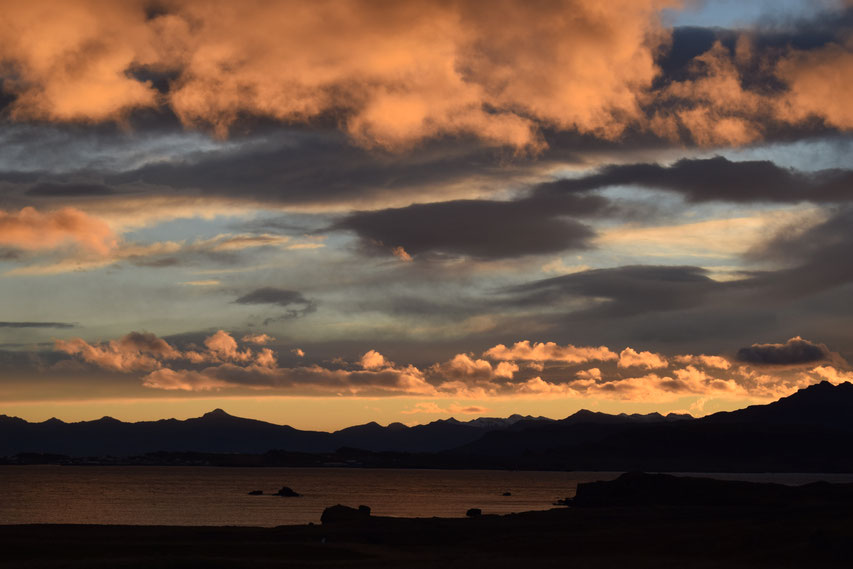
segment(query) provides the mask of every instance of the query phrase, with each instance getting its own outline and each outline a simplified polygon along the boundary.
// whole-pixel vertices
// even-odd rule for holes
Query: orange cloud
[[[76,270],[95,269],[122,261],[138,261],[166,256],[226,253],[256,247],[299,248],[302,244],[291,244],[288,237],[269,235],[220,234],[212,238],[187,242],[165,241],[143,244],[123,241],[106,217],[93,215],[72,206],[44,212],[30,206],[17,211],[0,210],[0,246],[28,252],[24,264],[5,273],[10,275],[33,274],[54,274]],[[201,281],[189,281],[182,284],[202,286],[217,284],[214,280]]]
[[[259,345],[264,345],[271,342],[276,339],[265,333],[260,333],[258,334],[248,334],[242,337],[242,341]]]
[[[543,4],[506,0],[487,4],[463,0],[378,3],[367,0],[301,2],[294,0],[229,2],[176,0],[163,3],[163,13],[148,18],[145,1],[84,0],[77,2],[8,3],[4,11],[0,59],[15,69],[15,80],[3,84],[16,96],[11,115],[18,120],[100,121],[121,119],[130,110],[168,105],[185,124],[209,126],[223,135],[240,115],[255,114],[289,122],[304,122],[334,112],[350,135],[364,144],[392,148],[407,147],[426,137],[470,134],[488,142],[518,147],[540,147],[539,126],[570,129],[613,139],[642,114],[637,95],[649,87],[657,72],[652,55],[666,37],[658,21],[659,9],[677,4],[667,0],[557,0]],[[163,96],[134,70],[174,74],[169,91]]]
[[[449,0],[420,0],[412,2],[260,0],[163,1],[152,17],[147,0],[42,1],[5,3],[0,29],[0,62],[5,68],[3,89],[15,97],[9,111],[13,120],[82,121],[123,121],[132,110],[169,108],[186,126],[210,128],[223,137],[241,116],[256,115],[288,123],[305,123],[334,115],[352,138],[365,146],[405,149],[428,137],[472,135],[488,143],[535,150],[544,146],[541,129],[569,130],[614,140],[632,125],[676,141],[685,137],[699,145],[740,145],[759,140],[772,122],[796,124],[816,117],[843,131],[853,127],[853,112],[839,95],[853,88],[853,37],[817,48],[764,55],[751,44],[749,34],[742,34],[733,53],[720,44],[694,58],[689,77],[652,89],[659,72],[653,57],[668,45],[670,31],[661,27],[660,10],[681,5],[679,0],[554,0],[549,2]],[[744,77],[759,68],[787,87],[776,91],[745,87]],[[146,77],[170,77],[167,91],[161,94]]]
[[[561,398],[598,398],[650,402],[667,402],[683,397],[772,399],[787,395],[803,387],[826,379],[835,383],[853,380],[853,372],[829,364],[811,368],[779,366],[770,370],[767,365],[754,366],[747,363],[735,366],[720,356],[680,354],[669,359],[659,354],[626,348],[618,356],[606,349],[612,356],[604,366],[586,369],[566,370],[566,360],[544,360],[540,369],[522,368],[513,361],[501,360],[497,363],[462,353],[422,370],[414,366],[395,364],[373,349],[352,363],[338,358],[333,368],[315,364],[280,368],[276,352],[270,348],[243,349],[230,334],[221,329],[204,340],[204,350],[180,350],[153,334],[133,332],[117,340],[92,345],[80,338],[56,342],[56,349],[83,361],[110,371],[145,374],[140,378],[144,386],[155,389],[189,391],[204,391],[230,389],[273,390],[294,395],[375,397],[384,396],[418,396],[483,400],[496,397]],[[463,413],[475,411],[452,405],[445,408],[437,406],[410,411]],[[551,346],[546,353],[559,354],[557,344],[547,343],[536,346]],[[535,347],[520,341],[524,353],[535,353]],[[637,367],[655,371],[637,374]]]
[[[144,3],[140,1],[85,0],[81,2],[66,2],[59,0],[46,0],[37,2],[4,2],[3,7],[4,18],[0,22],[0,36],[5,39],[0,46],[0,60],[12,68],[13,73],[3,86],[17,96],[10,109],[12,118],[69,121],[99,121],[119,118],[134,108],[157,106],[158,94],[150,83],[135,79],[127,72],[135,66],[156,62],[157,36],[154,29],[146,23]]]
[[[711,368],[715,368],[723,370],[727,370],[731,368],[731,363],[725,358],[720,356],[696,355],[691,355],[679,355],[674,357],[673,360],[681,364],[687,365],[689,364],[700,365]]]
[[[237,342],[232,336],[223,330],[219,330],[214,334],[204,340],[204,344],[215,359],[222,361],[227,361],[231,360],[238,361],[246,361],[252,358],[252,354],[251,350],[239,351]]]
[[[474,405],[468,406],[463,406],[455,403],[450,405],[446,408],[442,407],[435,402],[420,402],[415,404],[413,408],[401,411],[401,414],[482,414],[490,412],[489,408]]]
[[[79,338],[72,339],[67,341],[59,340],[55,342],[56,349],[71,355],[77,355],[84,361],[106,369],[125,372],[154,370],[162,366],[161,360],[169,360],[178,358],[182,355],[165,341],[150,333],[131,332],[118,340],[114,340],[102,345],[92,345]]]
[[[648,127],[658,135],[675,140],[681,139],[684,131],[693,142],[702,145],[743,145],[761,139],[767,127],[775,123],[795,125],[817,118],[829,126],[844,130],[853,129],[853,111],[840,94],[848,92],[853,86],[853,35],[838,42],[806,50],[789,49],[774,61],[775,53],[763,53],[753,47],[749,33],[742,33],[738,39],[734,50],[730,51],[719,42],[691,62],[691,77],[680,81],[675,81],[659,91],[649,91],[643,94],[644,104],[659,109],[649,118]],[[751,89],[744,86],[756,73],[757,68],[786,87],[780,90]]]
[[[551,361],[556,361],[575,364],[591,361],[604,361],[616,359],[617,355],[605,346],[593,347],[577,347],[572,345],[560,346],[553,342],[531,344],[530,341],[524,341],[517,342],[510,348],[502,344],[495,346],[484,352],[483,356],[496,360],[511,360],[540,362]]]
[[[674,82],[659,92],[649,93],[648,100],[662,107],[651,119],[649,128],[663,137],[677,140],[681,138],[680,129],[686,130],[692,140],[699,145],[743,145],[762,137],[762,124],[766,118],[761,115],[770,110],[766,97],[743,88],[737,60],[749,57],[749,45],[745,35],[738,43],[734,58],[719,41],[711,49],[695,58],[691,64],[693,74],[692,78]]]
[[[54,211],[40,212],[31,207],[26,207],[17,212],[0,211],[0,245],[28,251],[38,251],[49,250],[71,245],[85,252],[102,256],[107,255],[117,247],[119,240],[106,223],[77,209],[69,207]]]
[[[832,366],[817,366],[811,370],[812,373],[823,379],[835,384],[846,382],[853,382],[853,372],[849,371],[842,371]]]
[[[602,377],[602,371],[598,368],[591,368],[586,370],[582,370],[576,373],[575,376],[580,379],[587,380],[600,380]]]
[[[484,359],[474,359],[468,354],[458,354],[449,361],[434,365],[430,370],[444,378],[455,380],[459,379],[488,381],[498,378],[512,379],[514,373],[519,370],[518,366],[510,362],[500,362],[496,367]]]
[[[164,368],[151,373],[147,375],[143,378],[143,386],[151,388],[172,391],[207,391],[218,390],[230,386],[227,381],[220,380],[207,373],[188,370],[175,370]]]
[[[178,370],[166,368],[153,371],[143,378],[143,386],[159,389],[193,391],[216,390],[225,388],[274,389],[286,389],[294,394],[315,395],[378,396],[397,395],[436,395],[435,388],[425,381],[422,373],[414,367],[354,371],[339,369],[334,370],[315,365],[295,368],[266,367],[258,365],[241,366],[227,363],[199,370]]]
[[[393,364],[387,361],[382,354],[374,350],[370,350],[363,355],[360,361],[361,367],[366,370],[378,370],[389,366],[393,366]]]
[[[361,360],[361,370],[329,369],[317,365],[288,368],[279,368],[275,352],[267,347],[255,352],[248,348],[240,350],[237,341],[225,331],[220,330],[204,340],[205,350],[178,350],[154,334],[133,332],[117,340],[92,345],[81,338],[55,341],[56,349],[103,369],[127,373],[148,372],[141,380],[145,387],[168,390],[203,391],[242,387],[252,389],[287,389],[295,393],[319,395],[387,395],[391,394],[434,395],[438,392],[425,378],[424,374],[414,366],[397,366],[372,349]],[[199,364],[215,364],[198,370]],[[182,360],[187,364],[178,365]]]
[[[628,346],[619,354],[618,367],[622,368],[635,367],[643,367],[649,369],[663,368],[669,365],[667,359],[661,355],[646,351],[638,352]]]
[[[412,256],[401,246],[392,248],[392,254],[396,257],[405,262],[409,262],[413,261]]]
[[[170,96],[171,106],[186,123],[210,124],[222,131],[244,111],[285,120],[306,120],[338,107],[348,110],[345,128],[355,138],[370,146],[399,147],[440,134],[472,134],[485,140],[518,147],[538,145],[537,123],[613,137],[621,132],[628,118],[640,115],[635,92],[650,85],[656,73],[652,55],[658,30],[657,10],[670,2],[618,0],[604,4],[590,0],[566,0],[543,4],[506,1],[490,3],[425,1],[411,3],[315,2],[308,7],[298,2],[258,2],[197,4],[183,2],[169,31],[177,34],[184,69]],[[176,21],[194,21],[202,25],[179,27]]]
[[[539,377],[533,377],[519,384],[516,389],[519,395],[530,395],[539,398],[557,398],[581,395],[576,391],[569,384],[548,382]]]
[[[116,371],[133,371],[159,369],[165,360],[185,360],[194,364],[210,362],[238,362],[263,367],[273,367],[276,362],[275,354],[267,347],[255,353],[251,349],[239,350],[236,340],[225,331],[220,330],[204,340],[204,344],[207,349],[203,351],[190,350],[181,352],[162,339],[151,333],[132,332],[119,339],[99,344],[91,344],[80,338],[65,341],[57,339],[55,346],[57,350],[80,357],[85,362]]]
[[[849,37],[844,44],[831,44],[812,51],[793,51],[777,66],[777,75],[787,83],[789,89],[781,99],[778,106],[780,116],[789,122],[798,122],[813,117],[818,117],[828,124],[844,130],[853,128],[853,109],[845,97],[838,94],[849,93],[853,87],[853,37]]]

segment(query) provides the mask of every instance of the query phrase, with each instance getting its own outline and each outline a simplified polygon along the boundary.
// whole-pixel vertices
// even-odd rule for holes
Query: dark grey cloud
[[[584,192],[617,185],[632,185],[678,193],[691,202],[723,201],[744,203],[751,202],[837,202],[853,200],[853,170],[833,169],[814,172],[803,172],[779,166],[770,161],[733,161],[718,156],[707,159],[682,159],[669,166],[654,164],[611,165],[590,176],[544,183],[535,188],[535,195],[550,196],[576,192]]]
[[[822,361],[831,359],[831,355],[827,347],[821,344],[816,344],[801,338],[797,337],[789,339],[786,343],[764,344],[754,344],[749,347],[741,348],[737,353],[737,360],[753,364],[776,365],[792,365]]]
[[[172,267],[189,263],[186,261],[174,256],[156,257],[150,258],[142,256],[133,256],[128,258],[128,262],[136,266],[154,268],[161,268]]]
[[[493,312],[513,310],[522,315],[513,329],[549,329],[548,339],[565,342],[636,343],[638,337],[651,346],[684,346],[691,351],[716,349],[734,354],[738,342],[741,346],[770,329],[787,337],[819,337],[844,347],[849,341],[849,318],[853,316],[853,305],[849,301],[853,288],[853,265],[849,253],[853,248],[853,207],[843,206],[834,209],[825,221],[811,227],[786,227],[750,252],[746,261],[765,270],[744,270],[738,280],[716,282],[706,270],[696,267],[658,266],[629,266],[592,270],[529,282],[504,290],[493,296]]]
[[[290,309],[279,315],[275,316],[269,316],[263,320],[263,325],[268,326],[273,323],[276,322],[284,321],[302,318],[317,311],[317,303],[313,301],[309,301],[301,308],[296,308]]]
[[[131,187],[139,194],[176,196],[175,191],[196,195],[199,190],[210,196],[253,199],[288,204],[319,204],[370,198],[398,198],[404,189],[413,202],[420,195],[433,197],[437,187],[469,179],[480,192],[500,192],[519,187],[533,173],[554,163],[578,162],[585,151],[629,152],[633,149],[668,146],[649,139],[648,135],[630,134],[619,145],[564,133],[549,133],[550,148],[539,156],[505,156],[500,150],[484,148],[472,140],[438,140],[427,143],[415,153],[389,154],[356,147],[342,135],[332,132],[278,131],[263,137],[236,139],[219,149],[191,152],[185,150],[178,158],[117,171],[91,169],[64,173],[0,171],[0,178],[19,184],[34,184],[23,192],[30,197],[62,199],[83,196],[106,196]],[[546,183],[532,188],[532,198],[551,199],[566,194],[590,192],[607,186],[630,184],[680,193],[689,201],[777,202],[849,200],[847,189],[853,180],[850,170],[830,170],[808,173],[782,168],[768,161],[734,162],[718,157],[705,160],[684,159],[668,167],[655,164],[611,165],[590,176]],[[267,226],[274,231],[290,231],[293,223],[277,229],[275,220],[267,220]],[[82,176],[99,179],[102,183],[83,184],[73,180]],[[130,158],[135,153],[124,148]]]
[[[76,328],[78,325],[74,323],[58,322],[42,322],[20,321],[2,321],[0,324],[0,328],[43,328],[66,329]]]
[[[595,299],[599,304],[578,312],[590,316],[625,316],[651,312],[669,311],[690,308],[706,302],[711,294],[722,289],[723,285],[710,278],[705,269],[689,266],[625,266],[616,268],[591,270],[530,282],[503,291],[508,295],[507,303],[517,306],[558,306],[568,301],[580,298]]]
[[[309,302],[300,292],[291,290],[281,289],[270,287],[266,287],[257,289],[238,298],[234,301],[239,304],[275,304],[281,306],[288,306],[294,304],[306,304]]]
[[[747,255],[747,259],[753,262],[767,262],[788,266],[783,269],[756,273],[750,281],[753,286],[759,286],[775,297],[787,298],[811,295],[853,282],[853,264],[849,255],[853,248],[853,206],[841,206],[832,211],[826,220],[810,227],[785,227],[767,241],[754,247]]]
[[[598,196],[543,196],[509,201],[477,200],[457,200],[372,211],[353,212],[332,226],[332,230],[346,230],[354,232],[365,242],[387,248],[403,247],[408,254],[415,256],[426,253],[437,253],[468,256],[483,259],[501,259],[590,247],[590,241],[595,235],[593,229],[567,216],[585,216],[602,214],[610,209],[609,201]]]
[[[278,321],[300,318],[317,311],[317,303],[307,298],[301,293],[297,291],[264,286],[238,298],[234,302],[240,304],[268,304],[283,307],[293,307],[279,315],[269,316],[262,321],[265,326]]]
[[[790,263],[807,263],[817,261],[830,262],[828,256],[837,261],[843,259],[838,255],[853,244],[853,206],[844,206],[829,210],[826,219],[810,227],[803,228],[795,226],[785,227],[767,241],[757,245],[746,254],[750,260],[769,260]]]
[[[543,163],[543,157],[506,157],[500,149],[485,148],[473,140],[439,140],[427,142],[415,152],[393,154],[357,147],[341,133],[293,129],[285,131],[279,130],[262,137],[248,138],[224,149],[199,153],[176,161],[152,163],[139,168],[107,176],[105,180],[110,184],[142,183],[179,189],[202,189],[209,195],[240,197],[294,204],[321,203],[373,196],[395,196],[402,188],[416,193],[418,188],[442,184],[472,175],[509,179]]]
[[[116,194],[115,190],[107,186],[100,184],[74,183],[56,184],[58,183],[40,183],[33,186],[25,192],[27,195],[39,197],[69,197],[92,196],[104,196]]]

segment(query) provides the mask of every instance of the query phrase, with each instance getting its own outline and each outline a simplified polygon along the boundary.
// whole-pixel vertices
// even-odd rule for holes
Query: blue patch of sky
[[[686,202],[679,193],[634,186],[623,185],[604,188],[595,192],[623,206],[625,210],[643,212],[639,219],[628,219],[627,223],[635,223],[645,226],[670,225],[701,222],[717,219],[727,219],[735,217],[746,217],[781,208],[779,204],[757,203],[734,204],[730,202],[714,202],[694,203]],[[595,224],[600,227],[612,227],[626,224],[626,219],[620,217],[601,220]]]
[[[817,12],[839,8],[839,3],[833,0],[708,0],[688,2],[681,10],[665,10],[664,19],[667,24],[674,26],[691,26],[733,28],[751,27],[758,24],[784,23],[788,21],[813,17]]]
[[[236,233],[228,228],[235,220],[244,220],[245,216],[218,216],[210,219],[204,218],[182,218],[165,221],[154,225],[127,232],[122,236],[126,241],[146,243],[165,241],[185,241],[189,243],[199,240],[209,239],[218,235],[228,233]]]
[[[853,139],[842,136],[831,138],[825,138],[728,149],[719,149],[709,153],[704,157],[710,157],[716,155],[723,156],[733,161],[764,160],[769,160],[780,166],[792,168],[803,171],[810,172],[825,169],[851,167],[849,158],[853,149]]]
[[[335,234],[326,234],[322,230],[329,225],[329,216],[319,214],[280,213],[271,218],[268,210],[255,209],[232,215],[219,215],[211,218],[199,217],[185,217],[163,221],[157,224],[129,231],[123,235],[126,240],[147,243],[162,241],[185,241],[189,243],[214,237],[225,234],[242,235],[249,234],[253,235],[266,234],[288,236],[295,242],[310,241],[310,236],[327,235],[327,241],[332,240]]]
[[[100,132],[88,132],[61,126],[4,125],[0,132],[0,145],[3,149],[0,159],[0,171],[65,173],[96,170],[117,172],[135,169],[149,163],[183,160],[200,153],[233,149],[247,145],[245,141],[216,140],[201,132],[182,131],[165,134],[122,132],[105,134]]]

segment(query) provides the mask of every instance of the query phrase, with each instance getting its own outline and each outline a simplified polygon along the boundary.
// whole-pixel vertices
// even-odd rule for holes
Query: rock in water
[[[254,490],[249,492],[248,491],[248,495],[262,495],[264,491],[260,490]]]
[[[479,508],[471,508],[466,512],[466,516],[471,517],[477,517],[481,515],[482,515],[482,510]]]
[[[282,497],[300,497],[301,495],[289,487],[288,486],[284,486],[275,494]]]

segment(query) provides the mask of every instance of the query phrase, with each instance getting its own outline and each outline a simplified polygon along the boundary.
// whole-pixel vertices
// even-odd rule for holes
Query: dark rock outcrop
[[[468,510],[467,509],[466,516],[471,517],[477,517],[482,515],[482,510],[479,508],[472,508]]]
[[[321,523],[325,524],[336,523],[341,523],[363,521],[370,518],[371,508],[362,504],[357,508],[337,504],[326,508],[321,515]]]
[[[300,497],[301,495],[288,486],[283,486],[276,494],[277,496],[286,497]]]

